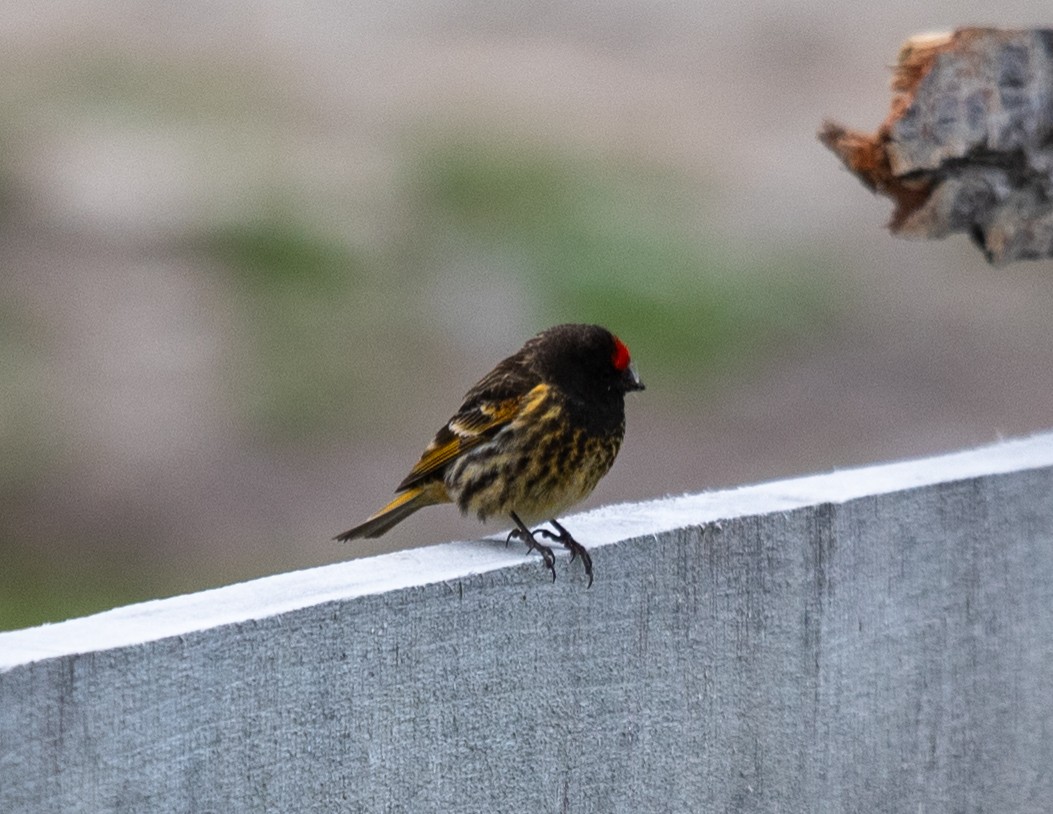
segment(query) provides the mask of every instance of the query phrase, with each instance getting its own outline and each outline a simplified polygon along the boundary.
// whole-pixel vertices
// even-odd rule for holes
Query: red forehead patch
[[[620,372],[624,371],[630,364],[631,360],[629,351],[626,345],[614,336],[614,342],[615,346],[612,355],[612,362],[615,369]]]

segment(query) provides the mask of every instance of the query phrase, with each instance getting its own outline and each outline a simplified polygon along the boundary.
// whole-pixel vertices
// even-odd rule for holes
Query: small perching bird
[[[625,344],[607,330],[596,325],[564,324],[545,330],[499,364],[467,393],[457,413],[439,430],[414,467],[397,487],[397,497],[361,524],[335,537],[338,541],[378,537],[421,507],[448,502],[484,521],[493,516],[510,518],[516,526],[508,538],[517,537],[540,554],[555,580],[555,558],[551,549],[538,541],[537,534],[562,545],[571,552],[571,560],[580,555],[591,587],[592,561],[587,551],[555,518],[589,495],[614,462],[625,432],[624,395],[643,388]],[[555,531],[542,528],[531,530],[529,524],[547,521]]]

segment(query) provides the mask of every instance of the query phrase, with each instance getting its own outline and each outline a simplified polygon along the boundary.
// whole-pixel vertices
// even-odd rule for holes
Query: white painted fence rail
[[[537,561],[499,543],[453,543],[326,567],[124,608],[60,624],[0,634],[0,812],[480,812],[1048,812],[1053,810],[1053,434],[939,458],[835,473],[721,492],[609,507],[571,519],[567,524],[594,552],[596,584],[587,591],[578,563],[561,559],[554,584]]]

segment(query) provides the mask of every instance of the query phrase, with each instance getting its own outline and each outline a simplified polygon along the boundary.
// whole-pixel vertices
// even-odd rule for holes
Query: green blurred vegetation
[[[521,292],[526,301],[498,303],[509,314],[522,310],[536,318],[536,329],[564,321],[599,322],[624,335],[652,381],[656,375],[681,390],[764,360],[767,349],[817,336],[834,318],[837,304],[830,299],[829,266],[817,258],[758,258],[704,234],[704,226],[686,213],[698,206],[697,192],[667,173],[636,167],[622,168],[541,148],[498,147],[493,143],[455,141],[433,146],[409,164],[386,244],[366,250],[349,248],[342,237],[302,221],[288,201],[265,208],[267,213],[217,227],[199,243],[230,272],[250,339],[248,370],[242,372],[237,395],[247,419],[273,439],[298,440],[344,431],[355,424],[349,410],[384,411],[382,395],[404,391],[392,377],[416,375],[406,364],[434,332],[438,316],[426,293],[442,288],[451,267],[485,256],[488,279],[513,278],[502,290]],[[464,302],[461,317],[471,321],[478,303]],[[405,359],[384,356],[388,347],[403,349]]]
[[[77,557],[77,568],[69,568],[70,558],[57,551],[47,552],[24,545],[22,541],[8,540],[4,548],[4,566],[0,571],[0,630],[14,629],[91,614],[119,605],[155,598],[160,590],[168,594],[178,593],[180,586],[173,583],[171,573],[165,576],[166,583],[161,587],[145,568],[131,564],[132,553],[126,550],[101,555],[95,550],[90,558]]]
[[[0,501],[30,489],[54,458],[56,450],[64,441],[61,424],[49,399],[45,357],[53,343],[42,325],[6,302],[0,302],[0,380],[3,384],[3,395],[0,399]],[[0,525],[0,544],[5,535]]]
[[[220,226],[203,238],[201,245],[229,271],[229,282],[233,285],[245,335],[238,340],[249,347],[237,349],[240,363],[248,365],[233,376],[234,395],[248,424],[261,428],[268,438],[287,442],[300,440],[333,428],[346,415],[343,407],[362,379],[346,353],[334,352],[334,348],[354,348],[357,329],[373,322],[349,311],[368,284],[364,261],[340,241],[290,215],[272,215]]]
[[[831,323],[838,305],[829,296],[830,267],[819,258],[779,257],[770,265],[763,250],[754,255],[725,244],[716,236],[706,235],[695,191],[669,173],[640,167],[618,167],[538,149],[499,149],[487,144],[457,143],[432,151],[421,164],[414,191],[423,220],[437,222],[444,233],[435,242],[484,245],[488,253],[510,257],[506,266],[494,265],[493,274],[526,273],[532,278],[526,288],[537,297],[543,324],[571,321],[602,323],[628,338],[637,359],[647,359],[648,371],[692,385],[735,367],[763,360],[764,352],[787,340],[815,336]]]
[[[97,121],[124,121],[163,127],[183,128],[189,123],[231,124],[247,134],[245,122],[265,127],[271,117],[281,117],[289,104],[282,82],[262,81],[259,67],[240,61],[173,59],[166,55],[102,48],[86,52],[75,49],[52,55],[51,59],[26,71],[15,56],[8,67],[9,82],[0,91],[0,97],[32,111],[44,108],[65,110],[65,114]]]

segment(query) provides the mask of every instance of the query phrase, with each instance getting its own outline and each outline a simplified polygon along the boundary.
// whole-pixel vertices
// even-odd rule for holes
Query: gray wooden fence
[[[596,584],[586,591],[579,564],[560,559],[556,583],[517,547],[491,542],[453,543],[278,576],[0,636],[0,812],[634,812],[1048,812],[1053,810],[1053,434],[955,455],[598,510],[566,522],[594,553]]]

